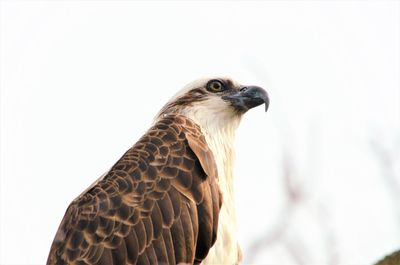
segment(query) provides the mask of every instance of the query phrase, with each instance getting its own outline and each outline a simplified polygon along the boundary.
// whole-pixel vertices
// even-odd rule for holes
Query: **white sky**
[[[236,175],[239,228],[244,254],[254,239],[276,222],[284,202],[282,191],[281,160],[284,149],[290,150],[300,179],[310,191],[310,203],[293,218],[294,230],[298,227],[302,237],[309,238],[308,248],[321,253],[321,238],[312,217],[324,209],[330,229],[336,232],[340,264],[369,264],[390,251],[400,247],[400,228],[393,211],[394,205],[383,181],[379,164],[371,150],[370,143],[374,139],[393,152],[400,147],[400,1],[292,1],[220,2],[54,1],[1,1],[0,6],[1,169],[0,196],[0,264],[43,264],[60,221],[69,203],[105,171],[146,131],[159,108],[183,85],[205,75],[230,75],[242,83],[262,86],[270,93],[271,105],[266,115],[260,107],[246,114],[237,135],[237,158]],[[282,249],[276,248],[255,260],[260,264],[292,264]],[[320,254],[310,260],[311,264],[326,264],[326,257]]]

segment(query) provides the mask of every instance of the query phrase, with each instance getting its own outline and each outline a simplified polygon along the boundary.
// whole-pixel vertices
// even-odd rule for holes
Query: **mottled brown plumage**
[[[182,115],[167,115],[162,118],[130,149],[120,159],[105,176],[70,204],[59,228],[50,251],[47,264],[155,264],[200,263],[205,257],[216,239],[218,216],[222,201],[217,182],[217,169],[212,152],[208,147],[198,125]]]

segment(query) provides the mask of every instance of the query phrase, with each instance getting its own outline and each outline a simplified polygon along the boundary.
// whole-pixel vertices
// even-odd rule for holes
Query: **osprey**
[[[123,155],[109,171],[73,201],[68,208],[56,234],[49,253],[47,264],[108,264],[236,264],[240,262],[241,256],[236,234],[236,216],[234,204],[233,179],[234,142],[235,131],[244,113],[250,109],[264,103],[266,111],[269,104],[268,94],[262,88],[255,86],[243,86],[227,78],[214,78],[195,81],[176,94],[161,110],[155,119],[153,125],[139,141]]]

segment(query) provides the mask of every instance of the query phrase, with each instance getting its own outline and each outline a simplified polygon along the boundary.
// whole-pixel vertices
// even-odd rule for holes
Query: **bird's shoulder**
[[[160,236],[166,228],[169,229],[182,215],[182,202],[187,206],[190,213],[190,208],[203,203],[205,196],[219,195],[215,182],[217,174],[214,158],[198,125],[189,119],[182,116],[166,116],[155,123],[141,139],[126,152],[103,177],[71,203],[66,213],[55,238],[52,249],[59,251],[53,258],[71,261],[80,257],[89,260],[103,259],[105,255],[101,255],[97,246],[95,253],[90,252],[94,245],[112,249],[117,248],[131,233],[135,233],[136,243],[135,251],[137,258],[152,241]],[[219,205],[218,209],[213,205],[211,211],[219,211],[220,201],[217,197],[215,205]],[[137,239],[141,234],[146,235],[144,240]],[[151,223],[151,231],[147,231],[149,226],[146,222]],[[49,261],[52,254],[51,250]]]

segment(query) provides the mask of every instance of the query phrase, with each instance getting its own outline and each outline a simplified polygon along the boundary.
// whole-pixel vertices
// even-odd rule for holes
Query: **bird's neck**
[[[225,116],[221,115],[195,115],[199,113],[186,113],[186,116],[199,125],[209,147],[213,153],[218,171],[218,176],[220,188],[224,194],[224,202],[227,198],[227,196],[233,195],[233,169],[235,157],[234,143],[235,141],[235,133],[240,121],[240,116],[229,116],[229,113]]]
[[[202,123],[195,120],[200,126],[205,137],[207,144],[212,151],[215,159],[218,171],[218,179],[219,185],[222,195],[222,205],[219,216],[218,233],[217,240],[212,248],[203,264],[237,264],[239,260],[240,251],[238,246],[236,212],[233,179],[233,172],[235,156],[234,144],[235,138],[235,132],[240,120],[240,116],[232,123],[224,123],[224,121],[218,121],[210,123]],[[225,124],[225,126],[220,125]]]
[[[216,163],[218,171],[218,179],[220,188],[223,194],[224,204],[229,199],[234,199],[233,180],[233,170],[235,159],[235,151],[234,146],[235,136],[235,132],[233,128],[226,128],[223,130],[215,130],[215,132],[213,128],[204,128],[203,131],[206,141],[209,147],[213,153]]]

